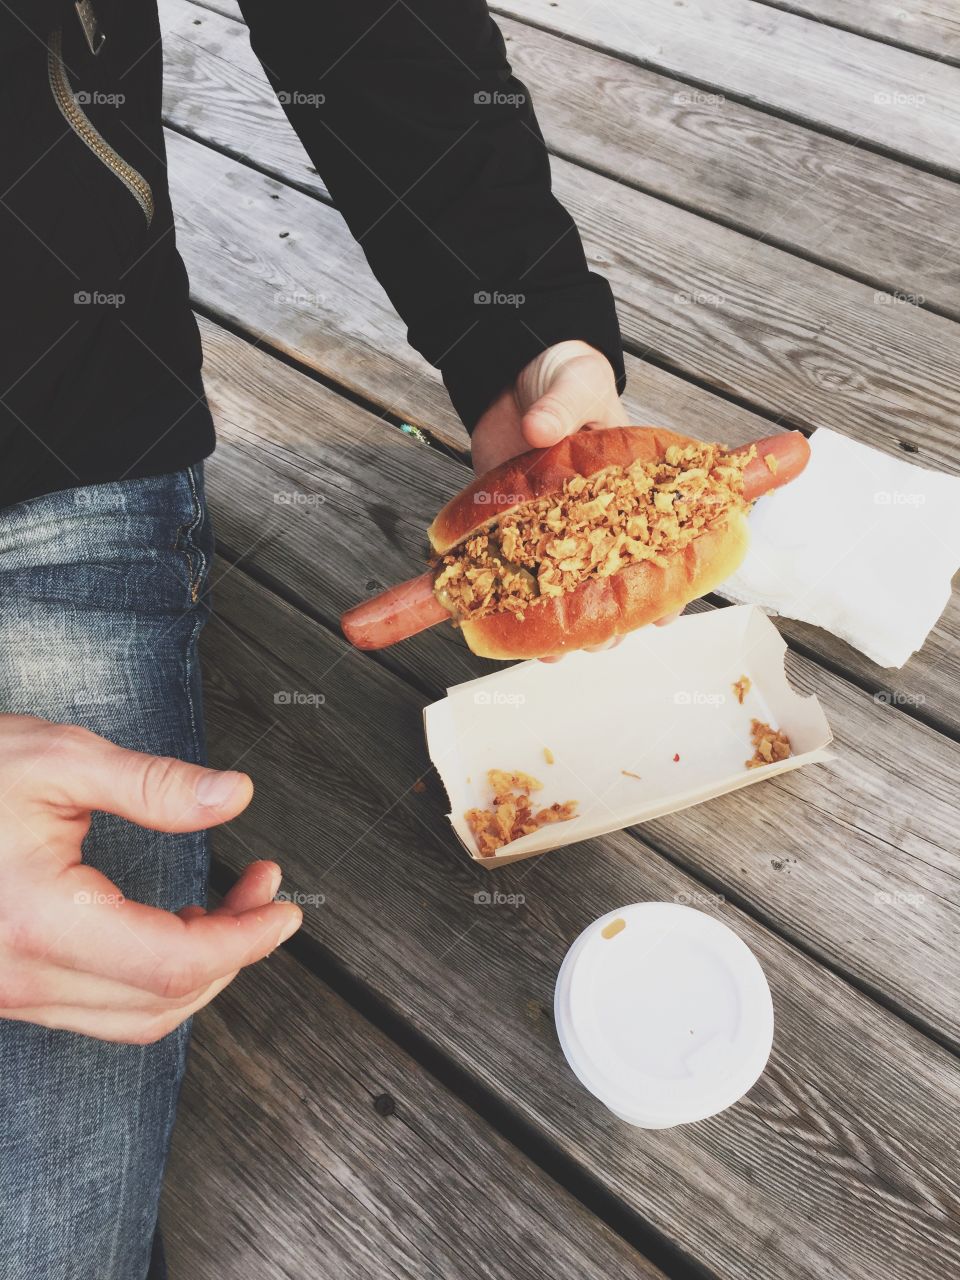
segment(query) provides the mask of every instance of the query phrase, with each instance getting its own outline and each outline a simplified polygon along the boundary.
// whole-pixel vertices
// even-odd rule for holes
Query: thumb
[[[561,343],[543,353],[524,370],[518,380],[517,392],[522,413],[521,430],[528,445],[537,448],[548,447],[588,424],[611,426],[623,421],[623,412],[617,395],[613,370],[605,356],[582,343]]]
[[[61,755],[58,774],[47,791],[48,798],[59,799],[59,808],[79,812],[101,810],[121,816],[147,828],[170,832],[198,831],[230,820],[248,806],[254,787],[248,775],[233,771],[218,771],[178,760],[123,749],[94,734],[73,735],[69,749]]]

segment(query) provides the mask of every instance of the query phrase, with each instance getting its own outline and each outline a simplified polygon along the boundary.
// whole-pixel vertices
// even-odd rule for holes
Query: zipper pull
[[[98,20],[93,7],[92,0],[76,0],[75,9],[89,49],[92,55],[96,56],[101,50],[105,41],[105,35],[100,29]]]

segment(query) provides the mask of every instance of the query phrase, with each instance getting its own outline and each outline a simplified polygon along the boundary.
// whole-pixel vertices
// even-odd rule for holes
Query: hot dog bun
[[[684,447],[697,442],[661,427],[623,427],[579,431],[547,449],[532,450],[511,459],[474,480],[442,508],[428,529],[431,545],[437,554],[444,554],[492,519],[498,518],[520,504],[561,491],[565,481],[579,475],[588,478],[610,466],[627,466],[636,461],[654,462],[662,458],[670,445]]]
[[[564,595],[541,600],[527,610],[522,622],[513,613],[500,613],[460,624],[470,650],[482,657],[514,660],[548,656],[599,644],[683,609],[690,601],[710,591],[736,570],[746,554],[750,537],[744,512],[734,510],[721,522],[670,557],[665,567],[649,562],[632,565],[607,578],[591,578]]]
[[[750,534],[743,513],[733,509],[725,520],[697,538],[662,567],[650,562],[633,565],[607,578],[593,577],[566,594],[541,600],[527,610],[522,621],[508,611],[461,623],[462,633],[470,649],[481,657],[515,660],[553,655],[605,642],[685,607],[690,601],[716,587],[738,567],[746,553]],[[435,552],[445,553],[490,520],[525,502],[561,491],[564,482],[579,474],[587,479],[608,467],[660,461],[671,444],[682,448],[696,441],[660,427],[627,427],[578,432],[550,448],[521,454],[475,480],[441,510],[428,531]]]

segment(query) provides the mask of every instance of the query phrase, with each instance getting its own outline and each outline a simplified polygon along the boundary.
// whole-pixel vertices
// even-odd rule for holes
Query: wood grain
[[[364,1277],[441,1280],[540,1280],[544,1239],[550,1242],[551,1274],[569,1280],[606,1280],[613,1275],[662,1280],[662,1273],[631,1248],[308,971],[281,950],[268,961],[246,971],[196,1019],[189,1068],[181,1099],[162,1211],[171,1274],[196,1280],[277,1280],[294,1276],[322,1280],[359,1280]]]
[[[960,771],[960,747],[809,661],[798,659],[790,664],[794,685],[819,695],[838,738],[838,758],[830,767],[807,770],[646,825],[642,835],[833,965],[953,1042],[960,1042],[955,992],[960,983],[960,957],[948,942],[960,929],[960,867],[955,848],[955,790]],[[211,499],[221,538],[240,562],[335,628],[340,613],[361,598],[418,570],[424,554],[426,518],[464,481],[466,470],[289,370],[207,326],[207,380],[222,442],[210,465]],[[434,698],[453,683],[499,667],[473,657],[452,630],[442,626],[384,652],[381,662]],[[940,674],[945,694],[955,680],[949,670]]]
[[[824,21],[872,38],[886,40],[939,60],[955,61],[960,53],[960,14],[952,0],[925,0],[921,3],[904,4],[902,0],[761,0],[766,4],[805,16]]]
[[[279,856],[291,890],[325,895],[324,906],[306,910],[306,930],[393,1011],[617,1198],[716,1274],[735,1280],[816,1280],[839,1273],[847,1280],[922,1280],[960,1265],[951,1135],[960,1120],[960,1075],[954,1058],[707,890],[638,839],[622,833],[497,872],[496,888],[524,896],[517,906],[478,905],[473,895],[492,881],[453,847],[435,779],[421,795],[412,790],[427,764],[416,730],[424,697],[234,569],[219,579],[218,614],[206,641],[207,696],[214,758],[224,766],[242,759],[259,784],[251,810],[219,836],[220,855],[234,869],[255,854]],[[627,1130],[584,1093],[562,1061],[549,1014],[553,985],[564,952],[585,923],[619,903],[647,900],[689,900],[726,920],[755,951],[771,980],[777,1019],[774,1053],[767,1071],[742,1104],[702,1124],[651,1132]],[[323,692],[323,706],[276,702],[277,691]],[[781,792],[768,783],[764,804],[779,804]]]
[[[548,144],[558,154],[713,218],[719,218],[769,243],[800,252],[834,268],[877,282],[891,292],[920,297],[927,303],[960,316],[960,274],[951,246],[960,240],[960,196],[955,185],[725,99],[715,100],[691,87],[506,18],[501,23],[513,68],[531,89]],[[270,174],[327,199],[329,194],[284,116],[249,46],[245,27],[184,0],[160,0],[165,39],[165,119],[176,128],[222,148]]]
[[[906,439],[929,465],[957,465],[960,449],[955,424],[960,411],[960,359],[954,323],[913,306],[877,303],[874,290],[644,195],[570,164],[554,162],[555,186],[580,223],[591,261],[608,276],[617,294],[623,330],[641,353],[649,350],[671,366],[757,406],[787,426],[825,425],[897,454]],[[198,302],[397,415],[428,428],[451,418],[437,374],[406,344],[405,331],[338,214],[325,204],[172,132],[168,144],[178,235]]]
[[[643,0],[608,0],[598,5],[585,5],[576,0],[500,0],[497,11],[692,82],[783,113],[803,123],[832,130],[856,143],[863,142],[891,152],[908,163],[918,160],[955,176],[960,170],[952,141],[960,127],[960,69],[750,0]]]

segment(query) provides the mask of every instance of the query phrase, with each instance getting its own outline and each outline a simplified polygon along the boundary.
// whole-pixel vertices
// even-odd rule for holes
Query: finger
[[[557,655],[552,655],[540,657],[538,661],[547,664],[555,664],[561,662],[566,655],[564,654],[559,654]]]
[[[53,1006],[92,1010],[149,1013],[170,1013],[200,996],[204,987],[177,999],[157,996],[119,980],[71,969],[52,963],[6,957],[4,963],[3,1006],[0,1017],[12,1016],[26,1008]],[[191,908],[202,913],[202,908]]]
[[[236,914],[263,906],[273,901],[280,887],[282,876],[281,868],[275,862],[263,860],[248,865],[214,911],[225,914]]]
[[[180,999],[235,970],[264,958],[302,924],[302,911],[292,903],[272,902],[235,913],[212,912],[188,919],[121,898],[107,879],[88,865],[72,867],[60,877],[61,894],[46,893],[33,901],[21,940],[21,949],[49,962],[109,978],[122,977],[123,982],[166,998]]]
[[[248,866],[217,906],[208,911],[197,905],[186,906],[176,913],[181,920],[188,921],[213,913],[234,914],[264,905],[274,899],[280,886],[282,875],[281,870],[275,862],[259,861]]]
[[[135,1044],[154,1043],[170,1034],[188,1018],[208,1004],[237,974],[233,973],[205,988],[192,999],[173,1008],[160,1010],[89,1008],[66,1004],[55,1004],[31,1006],[4,1013],[5,1017],[55,1029],[69,1031],[104,1041]]]
[[[186,832],[205,829],[236,817],[249,803],[254,789],[248,775],[234,771],[217,771],[175,759],[126,750],[86,730],[72,728],[59,736],[55,772],[44,779],[44,801],[67,816],[99,809],[123,817],[146,828],[171,832]]]
[[[623,638],[622,636],[615,636],[602,643],[596,645],[584,646],[584,651],[591,653],[602,652],[613,648],[620,644]]]
[[[605,357],[595,353],[567,360],[558,364],[546,381],[545,389],[522,414],[521,431],[528,445],[535,448],[549,447],[587,424],[614,425],[623,420],[623,412],[617,396],[612,369]]]

